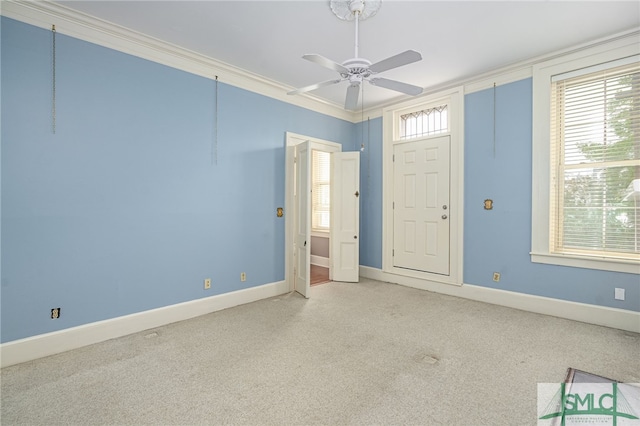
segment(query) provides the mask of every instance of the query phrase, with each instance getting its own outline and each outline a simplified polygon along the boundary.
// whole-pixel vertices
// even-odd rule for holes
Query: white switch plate
[[[625,289],[623,288],[615,288],[614,297],[617,300],[625,300]]]

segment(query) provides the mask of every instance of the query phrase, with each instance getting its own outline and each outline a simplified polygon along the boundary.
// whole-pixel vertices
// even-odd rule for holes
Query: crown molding
[[[0,0],[0,15],[48,30],[54,25],[57,33],[62,34],[161,64],[210,79],[218,78],[220,82],[251,91],[284,102],[350,122],[357,122],[359,117],[356,113],[344,110],[343,107],[308,94],[293,96],[285,94],[293,88],[273,80],[164,41],[49,1]]]
[[[613,43],[633,44],[636,43],[640,52],[640,28],[633,28],[628,30],[577,45],[561,50],[542,55],[512,64],[468,79],[464,82],[465,90],[465,94],[471,93],[497,86],[513,82],[532,77],[533,73],[533,67],[542,63],[568,57],[569,56],[590,49],[600,47],[607,49]]]
[[[82,40],[211,79],[217,76],[220,82],[251,91],[271,98],[357,124],[364,119],[382,117],[384,109],[403,103],[408,97],[402,96],[381,104],[359,111],[346,111],[342,106],[325,100],[308,93],[295,96],[285,94],[293,88],[273,80],[169,43],[49,1],[11,0],[0,0],[0,15],[42,28],[51,29],[51,25],[55,24],[57,32]],[[437,92],[464,85],[464,93],[467,94],[531,77],[533,66],[542,62],[566,56],[583,50],[618,40],[637,41],[640,36],[640,28],[633,28],[616,34],[512,64],[477,75],[464,77],[426,88],[423,94],[418,97],[427,97]]]
[[[460,86],[464,86],[464,94],[468,94],[532,77],[533,73],[533,67],[544,62],[562,59],[586,50],[596,48],[607,49],[613,44],[635,44],[640,53],[640,28],[633,28],[608,36],[593,40],[561,50],[555,51],[488,71],[484,73],[467,76],[425,88],[423,93],[416,98],[402,97],[381,105],[364,110],[363,116],[372,118],[381,116],[385,110],[398,108],[409,99],[417,99],[429,97],[436,93],[449,90]]]

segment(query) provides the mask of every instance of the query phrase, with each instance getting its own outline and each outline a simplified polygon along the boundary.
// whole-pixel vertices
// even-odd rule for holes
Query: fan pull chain
[[[55,134],[56,132],[56,32],[55,25],[52,25],[52,79],[52,133]]]
[[[361,151],[364,151],[365,147],[364,142],[364,90],[365,92],[364,85],[364,80],[360,83],[362,95],[361,98]]]

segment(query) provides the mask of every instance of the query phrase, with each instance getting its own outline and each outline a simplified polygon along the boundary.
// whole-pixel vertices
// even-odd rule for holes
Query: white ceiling
[[[417,50],[424,57],[421,61],[379,75],[427,88],[467,78],[508,65],[640,26],[640,7],[637,1],[417,1],[384,0],[378,14],[360,23],[360,56],[375,62],[409,49]],[[354,23],[340,20],[331,12],[328,0],[263,1],[69,1],[57,2],[68,7],[174,44],[271,79],[293,88],[305,86],[338,77],[337,73],[302,59],[304,53],[317,53],[340,63],[354,55]],[[379,106],[407,96],[367,84],[364,89],[364,109]],[[347,83],[316,90],[313,94],[337,105],[343,106]]]

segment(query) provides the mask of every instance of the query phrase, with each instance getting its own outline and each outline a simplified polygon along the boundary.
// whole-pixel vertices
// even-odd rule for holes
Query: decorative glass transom
[[[399,131],[400,139],[409,139],[449,132],[448,109],[448,105],[439,106],[409,113],[400,116]]]

